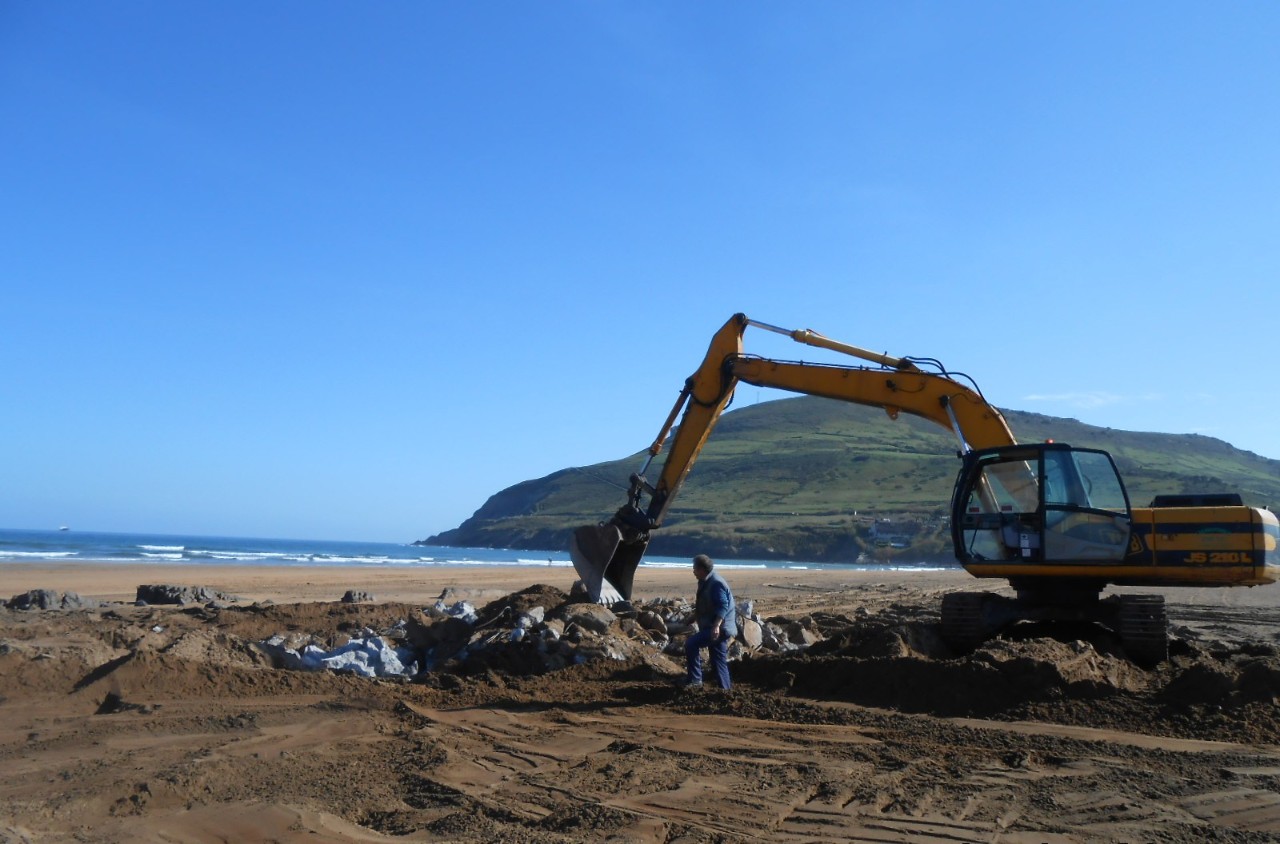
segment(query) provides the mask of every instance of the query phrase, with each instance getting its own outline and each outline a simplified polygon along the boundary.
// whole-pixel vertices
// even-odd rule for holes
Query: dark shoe
[[[682,678],[676,682],[676,686],[679,688],[699,690],[703,688],[703,682],[691,682],[686,678]]]

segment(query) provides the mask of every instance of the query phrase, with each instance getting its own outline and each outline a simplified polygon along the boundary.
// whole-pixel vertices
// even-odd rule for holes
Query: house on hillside
[[[923,529],[923,525],[915,520],[902,520],[895,522],[890,518],[877,518],[870,527],[869,538],[877,547],[886,547],[898,549],[908,548]]]

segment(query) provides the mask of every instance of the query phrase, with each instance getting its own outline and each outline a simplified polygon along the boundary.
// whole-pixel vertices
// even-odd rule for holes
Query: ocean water
[[[187,565],[362,566],[427,567],[506,566],[573,567],[567,551],[467,548],[372,542],[222,537],[98,532],[0,529],[0,572],[5,564],[38,561]],[[717,560],[718,567],[729,568],[889,570],[905,569],[928,570],[943,568],[934,564],[906,565],[817,563],[798,561]],[[643,565],[657,567],[690,565],[688,559],[646,555]]]

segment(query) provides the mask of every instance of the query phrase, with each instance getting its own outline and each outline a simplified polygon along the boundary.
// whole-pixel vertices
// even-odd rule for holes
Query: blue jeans
[[[686,646],[687,680],[690,684],[702,683],[703,671],[701,649],[706,647],[710,655],[711,669],[716,676],[722,689],[729,690],[731,686],[727,656],[728,647],[731,637],[722,628],[720,638],[713,640],[710,629],[701,629],[688,638]]]

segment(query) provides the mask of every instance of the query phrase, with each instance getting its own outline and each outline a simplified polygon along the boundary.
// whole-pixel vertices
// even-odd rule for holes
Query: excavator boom
[[[739,382],[883,408],[894,419],[901,411],[928,419],[958,436],[959,452],[1016,443],[1002,415],[973,388],[951,376],[937,361],[928,362],[940,371],[923,371],[916,359],[891,357],[835,341],[809,330],[789,331],[736,314],[717,331],[700,366],[689,378],[648,453],[644,466],[631,477],[627,503],[608,521],[575,529],[570,542],[570,557],[593,600],[630,600],[635,570],[644,555],[651,530],[659,527],[717,422],[728,405]],[[743,353],[743,335],[750,325],[783,334],[800,343],[828,349],[874,365],[843,366],[774,360]],[[654,483],[645,477],[653,460],[669,445],[667,456]],[[680,425],[669,435],[678,416]]]

